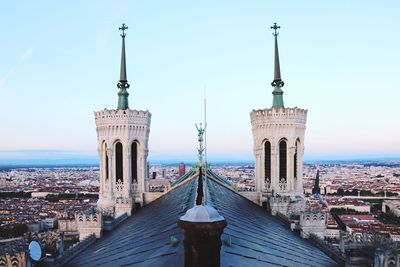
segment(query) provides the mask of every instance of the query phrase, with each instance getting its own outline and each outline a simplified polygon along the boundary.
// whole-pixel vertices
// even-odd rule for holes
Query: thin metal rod
[[[207,109],[206,100],[206,86],[204,86],[204,120],[205,130],[204,134],[205,150],[205,185],[204,204],[207,205],[207,167],[208,163],[207,165],[207,118],[206,107]]]

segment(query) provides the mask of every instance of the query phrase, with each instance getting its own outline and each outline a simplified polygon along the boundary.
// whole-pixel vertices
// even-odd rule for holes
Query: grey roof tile
[[[196,190],[196,179],[193,179],[146,206],[135,213],[116,229],[112,232],[105,235],[70,262],[67,266],[184,266],[184,259],[183,236],[177,224],[178,219],[187,210],[181,208],[193,206]],[[317,248],[293,233],[274,217],[268,214],[260,207],[215,181],[209,179],[208,187],[209,203],[216,208],[221,215],[225,217],[228,223],[221,238],[226,239],[231,238],[231,246],[221,245],[221,266],[336,266],[336,263]],[[170,244],[170,236],[174,236],[181,242],[175,247]]]

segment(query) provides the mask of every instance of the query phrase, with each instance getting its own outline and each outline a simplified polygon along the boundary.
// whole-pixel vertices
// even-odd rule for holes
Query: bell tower
[[[106,109],[95,112],[95,118],[98,143],[98,150],[100,161],[100,186],[99,199],[97,205],[100,210],[114,213],[116,217],[126,212],[130,216],[135,203],[143,205],[143,196],[145,189],[145,177],[147,177],[147,167],[148,143],[151,119],[151,115],[149,111],[145,111],[130,109],[128,103],[128,98],[129,94],[127,90],[130,86],[127,79],[125,48],[125,41],[127,26],[123,23],[121,29],[122,44],[120,78],[117,86],[119,90],[118,95],[118,102],[117,109]]]
[[[303,166],[304,138],[307,115],[307,110],[301,109],[296,107],[292,108],[288,108],[284,106],[283,95],[283,89],[284,83],[281,78],[278,45],[278,30],[280,27],[276,23],[272,26],[275,44],[274,59],[274,78],[271,84],[274,89],[272,93],[273,99],[271,108],[253,110],[250,114],[252,128],[254,153],[256,161],[255,168],[256,190],[259,196],[260,205],[269,205],[273,214],[278,211],[287,215],[289,209],[288,205],[295,198],[301,198],[303,191]]]

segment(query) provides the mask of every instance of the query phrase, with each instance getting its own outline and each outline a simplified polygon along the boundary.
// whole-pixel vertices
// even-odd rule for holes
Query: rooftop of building
[[[6,255],[10,255],[13,256],[19,253],[24,252],[22,253],[26,252],[27,248],[25,240],[22,238],[12,238],[10,239],[6,239],[0,240],[0,257],[2,257]]]
[[[180,216],[184,215],[187,210],[193,207],[196,195],[197,181],[193,176],[160,198],[139,210],[112,232],[106,234],[72,260],[67,266],[184,266],[184,259],[183,235],[177,224]],[[287,228],[276,218],[270,215],[262,208],[230,189],[221,182],[213,178],[209,178],[207,184],[207,204],[213,206],[226,220],[228,224],[221,238],[223,244],[221,248],[221,266],[336,266],[335,262],[313,245],[297,236]]]

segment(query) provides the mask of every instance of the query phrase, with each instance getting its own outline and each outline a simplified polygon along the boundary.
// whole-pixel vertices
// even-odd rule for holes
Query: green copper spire
[[[275,49],[274,70],[274,79],[272,83],[271,84],[274,88],[273,93],[272,91],[273,97],[273,102],[272,107],[275,108],[284,108],[283,97],[283,92],[281,88],[285,85],[281,78],[280,69],[279,57],[278,44],[277,37],[279,33],[279,32],[276,31],[281,27],[274,23],[274,25],[270,28],[274,30],[273,36],[274,34],[275,40]]]
[[[121,57],[120,78],[119,82],[116,86],[120,89],[118,93],[118,105],[117,109],[121,109],[124,110],[129,108],[128,103],[128,98],[129,94],[127,90],[130,86],[127,80],[126,70],[126,66],[125,45],[125,35],[126,37],[125,31],[129,28],[123,24],[121,25],[123,26],[118,29],[122,31],[121,38],[122,36],[122,46]]]

